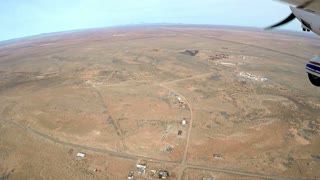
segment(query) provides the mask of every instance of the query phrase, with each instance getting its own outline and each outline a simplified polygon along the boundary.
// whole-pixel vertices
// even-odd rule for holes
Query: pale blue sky
[[[272,0],[5,0],[0,3],[0,21],[1,25],[0,32],[0,41],[16,38],[39,34],[61,31],[90,28],[114,26],[141,23],[174,23],[197,24],[228,25],[258,27],[265,27],[281,20],[291,13],[288,6]],[[283,27],[283,29],[300,30],[300,24],[296,21]]]

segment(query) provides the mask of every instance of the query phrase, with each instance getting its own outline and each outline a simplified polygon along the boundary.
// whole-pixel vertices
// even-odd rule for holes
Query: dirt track
[[[38,137],[52,142],[55,143],[60,144],[65,146],[77,148],[90,151],[109,155],[121,158],[137,160],[142,159],[144,159],[151,162],[162,163],[167,163],[172,165],[179,166],[182,168],[182,173],[188,168],[204,170],[208,170],[216,172],[221,172],[235,175],[253,177],[265,179],[284,180],[288,179],[289,180],[301,179],[301,178],[285,177],[277,176],[273,176],[260,174],[241,171],[234,170],[230,170],[216,167],[210,167],[188,164],[187,162],[183,162],[179,163],[168,161],[157,159],[146,157],[133,155],[122,153],[110,151],[108,150],[91,147],[86,146],[79,144],[72,143],[59,140],[59,139],[52,137],[42,133],[31,128],[25,127],[14,121],[2,120],[2,123],[11,124],[33,134]],[[179,174],[178,180],[182,178],[182,174]],[[302,178],[304,179],[309,179],[307,178]]]

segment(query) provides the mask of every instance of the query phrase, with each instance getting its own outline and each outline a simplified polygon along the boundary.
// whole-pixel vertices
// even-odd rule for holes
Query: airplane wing
[[[309,9],[320,14],[320,0],[314,0],[311,4],[306,7],[305,9]],[[298,6],[307,2],[308,1],[310,0],[278,0],[295,6]]]
[[[289,16],[278,23],[268,27],[264,30],[269,30],[283,25],[295,19],[298,19],[301,23],[301,27],[303,31],[311,32],[309,31],[311,31],[320,36],[320,0],[277,0],[285,3],[290,4],[290,8],[292,13],[291,12]],[[320,87],[320,56],[316,56],[309,61],[306,66],[306,70],[310,81],[314,86]]]

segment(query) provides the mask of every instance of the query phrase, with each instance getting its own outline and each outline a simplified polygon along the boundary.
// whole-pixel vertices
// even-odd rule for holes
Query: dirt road
[[[58,144],[65,146],[81,149],[98,153],[107,154],[107,155],[121,158],[135,160],[144,159],[151,162],[160,163],[166,163],[171,165],[178,166],[182,167],[182,175],[177,178],[181,179],[183,174],[183,173],[187,168],[203,170],[207,170],[211,171],[224,173],[236,175],[252,177],[264,179],[285,180],[293,180],[302,179],[300,178],[286,177],[282,177],[262,174],[228,169],[216,167],[209,166],[205,166],[189,164],[185,161],[185,163],[180,163],[158,159],[147,157],[118,152],[111,151],[109,150],[91,147],[79,144],[67,142],[60,140],[59,139],[40,132],[29,127],[24,126],[12,120],[5,120],[1,119],[2,126],[3,125],[13,125],[30,133],[42,139]],[[303,178],[306,179],[308,178]]]

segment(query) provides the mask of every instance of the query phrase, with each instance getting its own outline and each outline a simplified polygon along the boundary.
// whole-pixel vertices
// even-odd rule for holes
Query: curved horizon
[[[99,0],[88,1],[84,0],[78,1],[73,0],[66,2],[59,0],[54,3],[35,0],[28,2],[21,2],[15,0],[2,3],[0,14],[1,20],[0,41],[5,41],[42,34],[57,32],[71,31],[85,29],[111,27],[127,25],[144,24],[153,24],[166,23],[173,24],[216,25],[227,26],[250,27],[262,28],[279,21],[290,13],[289,6],[269,0],[264,0],[257,2],[253,2],[249,0],[238,1],[232,0],[225,2],[221,0],[213,1],[206,0],[185,2],[181,0],[177,0],[173,2],[167,0],[163,1],[157,0],[136,2],[132,0],[124,2],[114,0],[107,2]],[[289,30],[300,31],[300,25],[297,20],[281,28]]]
[[[312,33],[305,33],[298,31],[289,29],[285,29],[263,30],[265,29],[259,27],[241,26],[224,25],[202,24],[192,24],[172,23],[143,23],[139,24],[130,24],[111,26],[101,27],[97,27],[78,29],[74,29],[62,31],[50,32],[37,34],[21,37],[5,40],[0,40],[0,43],[8,43],[21,40],[28,39],[37,38],[41,38],[41,36],[52,36],[61,34],[66,33],[74,33],[88,31],[92,30],[105,29],[126,28],[130,28],[135,27],[139,28],[146,27],[155,27],[160,26],[158,27],[167,26],[183,26],[187,27],[187,26],[191,27],[191,26],[195,28],[205,26],[205,27],[220,28],[227,28],[231,30],[238,29],[236,28],[241,29],[252,30],[270,32],[279,33],[283,32],[288,33],[294,33],[299,35],[300,36],[310,37],[315,38],[319,38],[318,36]]]

